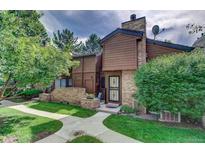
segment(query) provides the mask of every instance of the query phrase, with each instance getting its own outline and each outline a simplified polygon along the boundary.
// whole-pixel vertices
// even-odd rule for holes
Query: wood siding
[[[86,92],[89,93],[96,93],[97,91],[98,85],[97,81],[99,70],[98,66],[96,65],[99,63],[98,60],[99,57],[93,56],[88,56],[84,57],[74,58],[74,60],[76,60],[80,62],[80,65],[76,68],[73,69],[72,72],[73,86],[76,87],[82,87],[86,88]]]
[[[147,60],[150,60],[159,56],[178,53],[184,52],[183,51],[171,48],[163,47],[158,45],[148,44],[147,45]]]
[[[136,37],[122,34],[117,34],[117,35],[107,41],[103,44],[102,66],[103,71],[126,70],[137,69],[137,46]]]
[[[81,73],[82,71],[87,72],[96,72],[96,56],[86,56],[88,57],[83,57],[75,58],[73,59],[80,62],[79,66],[73,69],[72,73]],[[84,67],[82,67],[82,65],[83,63],[84,65]],[[84,60],[84,63],[83,62]]]

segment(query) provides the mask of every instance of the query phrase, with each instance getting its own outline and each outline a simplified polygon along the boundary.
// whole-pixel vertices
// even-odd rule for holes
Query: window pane
[[[68,86],[72,86],[72,79],[69,79],[68,82]]]
[[[61,80],[57,79],[55,81],[55,88],[60,88],[60,81]]]
[[[115,88],[119,87],[119,78],[117,77],[110,77],[110,87],[117,87]]]
[[[66,79],[61,79],[61,87],[66,87]]]

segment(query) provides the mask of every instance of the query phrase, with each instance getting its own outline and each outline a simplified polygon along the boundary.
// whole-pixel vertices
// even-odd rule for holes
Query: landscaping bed
[[[158,122],[139,119],[128,116],[116,115],[111,115],[103,121],[104,125],[113,130],[120,133],[135,139],[143,142],[154,143],[204,143],[205,141],[205,131],[201,128],[195,128],[183,127],[176,125],[178,124],[172,125],[168,125],[165,123]]]
[[[1,108],[0,111],[0,142],[8,142],[13,143],[11,142],[25,143],[34,142],[48,136],[49,135],[54,133],[60,129],[63,125],[62,122],[48,118],[44,117],[36,116],[29,114],[24,113],[13,109],[7,108]]]
[[[88,135],[85,135],[78,137],[67,143],[101,143],[103,142],[98,139],[94,137]]]
[[[85,118],[92,116],[97,113],[96,112],[96,111],[88,109],[80,108],[82,107],[74,105],[68,104],[64,104],[60,103],[50,102],[36,101],[38,102],[35,102],[27,104],[28,107],[39,110],[51,112],[56,113],[69,115]]]

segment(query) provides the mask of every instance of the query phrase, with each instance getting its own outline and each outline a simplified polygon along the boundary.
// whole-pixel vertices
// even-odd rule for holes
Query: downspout
[[[82,87],[84,87],[84,57],[83,55],[82,62]]]
[[[136,66],[138,70],[138,39],[136,39]]]

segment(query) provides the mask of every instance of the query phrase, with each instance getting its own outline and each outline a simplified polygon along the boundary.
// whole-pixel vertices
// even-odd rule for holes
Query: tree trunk
[[[8,85],[11,78],[11,74],[9,74],[9,76],[4,85],[3,86],[2,90],[0,92],[0,100],[3,100],[5,98],[4,95],[4,94],[6,90]]]

